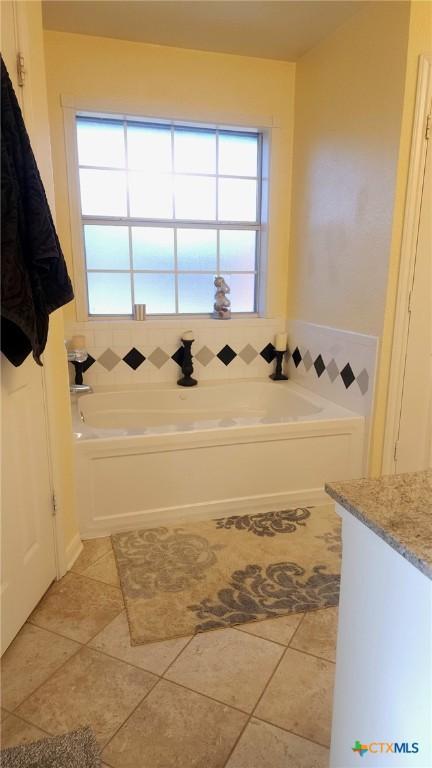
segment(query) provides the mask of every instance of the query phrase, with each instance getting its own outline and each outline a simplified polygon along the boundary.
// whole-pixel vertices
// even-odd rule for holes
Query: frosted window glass
[[[173,202],[172,179],[171,175],[150,175],[146,173],[138,172],[129,172],[130,213],[131,217],[146,218],[172,218],[173,214]]]
[[[157,127],[132,124],[128,123],[127,129],[128,164],[130,169],[141,170],[146,170],[151,173],[171,173],[172,169],[171,129],[168,127]]]
[[[127,216],[126,194],[126,177],[125,172],[121,171],[96,170],[80,169],[80,181],[81,203],[82,212],[84,215]]]
[[[176,172],[191,173],[201,173],[214,174],[216,171],[216,137],[215,133],[182,129],[175,129],[174,136],[174,159]]]
[[[135,269],[161,270],[168,269],[174,269],[174,230],[169,228],[141,227],[134,227],[132,230],[132,241],[133,263]]]
[[[77,133],[78,155],[80,165],[103,166],[114,168],[125,168],[125,153],[124,128],[122,122],[112,122],[100,120],[77,119]]]
[[[184,313],[211,313],[213,309],[215,289],[214,286],[214,275],[198,274],[180,274],[178,278],[179,302],[179,312]]]
[[[231,308],[232,312],[251,312],[255,311],[255,274],[248,275],[233,274],[224,276],[225,280],[230,287],[231,291],[228,297],[231,302]]]
[[[131,280],[130,273],[95,273],[89,272],[87,276],[88,282],[89,314],[104,314],[108,315],[123,314],[132,314],[131,297]]]
[[[175,178],[175,210],[177,219],[202,220],[214,220],[216,215],[216,196],[215,179],[196,176],[180,176]]]
[[[258,156],[258,140],[256,135],[239,135],[224,133],[219,133],[219,165],[218,172],[222,175],[253,176],[257,176]]]
[[[183,270],[203,270],[216,271],[217,259],[217,230],[177,229],[177,253],[178,269]]]
[[[134,291],[136,303],[145,303],[147,312],[153,314],[169,314],[175,312],[175,288],[174,275],[170,274],[150,274],[134,273]]]
[[[84,232],[86,261],[87,269],[129,269],[130,265],[129,254],[129,245],[128,228],[121,226],[110,226],[84,225]]]
[[[220,230],[220,264],[222,270],[255,270],[256,258],[256,235],[255,231],[238,230]]]
[[[232,221],[240,221],[249,222],[256,221],[257,215],[257,181],[238,179],[219,179],[219,220]]]

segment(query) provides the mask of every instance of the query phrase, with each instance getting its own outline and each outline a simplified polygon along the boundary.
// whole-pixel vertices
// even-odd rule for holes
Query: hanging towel
[[[21,113],[7,70],[2,59],[1,64],[1,244],[2,248],[1,273],[1,350],[14,366],[20,366],[31,352],[36,362],[42,366],[40,357],[46,345],[48,330],[48,317],[50,313],[73,299],[73,290],[60,244],[57,236],[46,196]]]

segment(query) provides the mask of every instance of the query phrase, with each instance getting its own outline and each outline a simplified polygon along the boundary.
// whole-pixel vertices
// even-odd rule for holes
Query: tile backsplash
[[[378,342],[378,338],[296,320],[289,320],[287,324],[289,349],[288,374],[293,381],[338,404],[367,416],[372,412]]]
[[[182,350],[181,334],[190,327],[194,330],[195,340],[192,348],[196,378],[201,380],[212,379],[254,378],[268,376],[273,370],[273,343],[275,334],[284,330],[285,323],[284,319],[271,319],[253,318],[222,321],[212,320],[183,320],[134,322],[130,321],[119,321],[77,322],[67,328],[67,338],[77,335],[85,335],[89,359],[85,365],[84,382],[94,385],[125,385],[133,383],[175,382],[179,376]],[[72,378],[75,370],[70,366]]]

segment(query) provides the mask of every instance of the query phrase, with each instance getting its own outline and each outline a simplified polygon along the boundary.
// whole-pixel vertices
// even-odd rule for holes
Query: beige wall
[[[62,310],[58,310],[50,316],[48,342],[43,357],[45,373],[44,378],[47,396],[47,407],[53,481],[58,507],[59,561],[67,564],[69,545],[74,544],[78,531],[75,510],[75,496],[73,470],[73,451],[68,372],[64,342],[64,323]],[[20,12],[22,16],[22,33],[21,48],[24,52],[27,72],[26,83],[26,110],[25,117],[35,155],[51,208],[54,214],[54,192],[45,72],[44,47],[41,6],[40,1],[20,2]]]
[[[426,54],[432,57],[432,3],[421,0],[411,2],[408,46],[406,64],[405,93],[400,140],[390,258],[388,274],[384,321],[381,344],[380,365],[375,398],[375,414],[371,456],[371,470],[376,476],[381,470],[391,354],[395,314],[404,213],[405,199],[407,185],[415,102],[419,55]]]
[[[394,198],[405,79],[405,66],[409,18],[409,3],[366,3],[362,10],[297,62],[296,85],[292,225],[290,248],[289,296],[288,307],[289,316],[310,322],[378,336],[382,330],[391,240]]]
[[[291,167],[295,65],[283,62],[172,48],[103,38],[53,32],[45,32],[45,43],[58,227],[68,260],[72,264],[61,95],[67,95],[77,108],[164,117],[182,118],[187,120],[271,127],[271,165],[269,259],[270,265],[267,292],[267,309],[270,316],[284,315],[286,311]],[[69,311],[68,319],[75,317]]]

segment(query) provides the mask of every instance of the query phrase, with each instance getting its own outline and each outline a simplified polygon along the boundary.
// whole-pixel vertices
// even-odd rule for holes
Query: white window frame
[[[267,275],[268,199],[270,146],[270,135],[267,129],[249,125],[228,123],[220,124],[198,122],[194,120],[160,118],[152,115],[148,117],[109,110],[105,112],[78,108],[70,97],[62,96],[63,110],[72,251],[74,274],[74,285],[77,321],[81,322],[132,321],[132,315],[91,315],[88,310],[87,275],[83,229],[83,223],[100,223],[105,220],[107,224],[165,226],[173,228],[198,228],[218,229],[255,230],[257,234],[255,282],[255,311],[246,313],[232,313],[232,320],[264,317]],[[78,150],[77,141],[76,120],[78,116],[138,122],[146,124],[168,124],[173,126],[207,128],[218,131],[227,130],[240,133],[253,133],[259,135],[259,164],[257,176],[257,194],[260,207],[260,221],[256,223],[245,223],[218,221],[203,222],[169,219],[148,219],[116,217],[83,216],[81,211]],[[209,313],[187,313],[153,314],[148,317],[155,320],[198,319],[209,319],[213,314]],[[177,271],[177,257],[175,253],[175,269],[169,273],[183,274],[191,271]],[[230,270],[223,273],[251,274],[252,271],[238,271]],[[161,270],[137,270],[133,272],[157,273]],[[219,232],[217,256],[219,269]],[[176,292],[176,309],[178,305],[178,297]],[[105,272],[117,272],[109,269]]]

